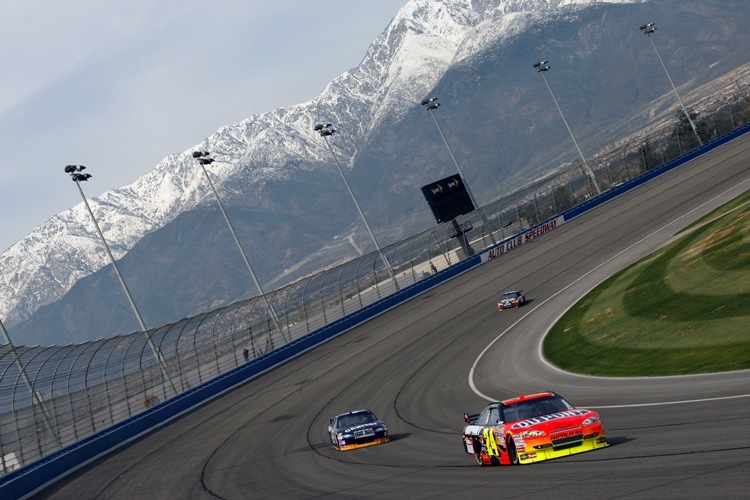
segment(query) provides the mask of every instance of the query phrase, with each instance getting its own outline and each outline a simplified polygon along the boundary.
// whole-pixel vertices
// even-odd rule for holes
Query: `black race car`
[[[344,451],[384,443],[389,441],[387,425],[376,417],[370,410],[363,409],[340,414],[330,419],[328,429],[332,447],[340,451]]]

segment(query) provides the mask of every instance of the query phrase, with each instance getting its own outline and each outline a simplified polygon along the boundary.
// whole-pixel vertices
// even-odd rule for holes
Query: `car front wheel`
[[[508,437],[506,441],[507,443],[507,448],[511,465],[518,465],[520,462],[518,454],[512,437]]]

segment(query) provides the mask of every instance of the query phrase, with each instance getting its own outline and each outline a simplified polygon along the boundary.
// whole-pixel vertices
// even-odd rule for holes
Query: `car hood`
[[[341,427],[334,430],[340,433],[351,433],[357,430],[371,428],[376,428],[381,427],[385,424],[381,421],[375,421],[377,422],[372,422],[349,427]]]
[[[513,422],[507,422],[505,427],[510,429],[514,433],[522,432],[529,429],[542,430],[549,432],[553,432],[575,427],[579,427],[586,418],[598,415],[594,412],[587,409],[572,409],[556,413]]]

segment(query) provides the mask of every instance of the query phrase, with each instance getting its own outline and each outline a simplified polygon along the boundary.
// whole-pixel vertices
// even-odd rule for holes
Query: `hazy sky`
[[[111,189],[130,184],[169,154],[181,152],[201,142],[223,125],[231,125],[253,115],[310,100],[319,94],[330,80],[359,64],[371,42],[381,34],[406,0],[66,0],[2,0],[3,42],[0,46],[0,142],[4,158],[0,179],[0,254],[56,214],[81,202],[79,191],[63,169],[66,164],[85,164],[93,177],[83,187],[87,197],[95,197]]]

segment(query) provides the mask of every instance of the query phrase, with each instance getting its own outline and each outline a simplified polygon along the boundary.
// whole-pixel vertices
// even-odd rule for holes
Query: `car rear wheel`
[[[483,458],[483,454],[484,454],[481,450],[481,444],[479,440],[474,438],[473,442],[473,446],[475,451],[474,456],[476,460],[478,465],[483,466],[485,465]]]
[[[509,436],[506,441],[507,445],[507,448],[511,465],[517,465],[520,463],[518,454],[513,439]]]

